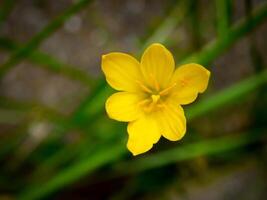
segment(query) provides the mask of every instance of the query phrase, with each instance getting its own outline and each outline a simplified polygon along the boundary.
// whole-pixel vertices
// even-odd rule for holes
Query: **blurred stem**
[[[219,37],[223,37],[227,36],[227,34],[229,30],[231,18],[231,8],[232,4],[231,0],[218,0],[214,1],[216,2],[217,20],[217,29],[218,35]]]
[[[116,168],[119,174],[134,173],[158,167],[161,167],[169,164],[186,160],[192,159],[196,157],[210,155],[214,155],[246,146],[255,143],[261,139],[266,138],[266,130],[258,130],[254,131],[244,134],[238,134],[240,135],[235,134],[230,136],[226,136],[202,141],[189,144],[185,144],[165,151],[144,157],[138,158],[134,160],[127,162],[118,164]]]
[[[267,73],[266,71],[235,85],[218,93],[218,95],[213,96],[205,100],[205,99],[197,106],[192,107],[189,113],[189,120],[217,109],[227,104],[232,103],[232,100],[235,99],[243,100],[245,95],[250,94],[251,91],[256,89],[262,85],[262,84],[267,82]],[[92,167],[96,161],[93,160],[98,158],[92,153],[89,157],[85,159],[71,165],[66,169],[62,171],[51,179],[45,183],[40,187],[40,185],[36,186],[30,186],[28,190],[24,193],[23,191],[22,195],[23,199],[27,199],[42,198],[67,185],[75,181],[79,178],[86,174],[88,174],[93,171]],[[247,139],[246,140],[247,136],[240,136],[240,139],[235,139],[233,138],[229,139],[222,139],[219,143],[211,144],[213,147],[218,145],[218,148],[215,150],[206,146],[205,152],[209,154],[213,154],[218,153],[222,151],[228,150],[242,146],[254,141],[253,138],[251,140]],[[146,163],[149,163],[149,167],[156,167],[176,161],[174,152],[179,151],[175,148],[174,150],[170,149],[165,152],[161,153],[157,153],[153,155],[152,160],[159,154],[159,162],[154,161],[154,164],[149,161],[141,161],[145,163],[142,170],[149,168],[148,167]],[[100,154],[102,159],[102,154],[106,154],[111,150],[116,149],[116,155],[112,155],[118,158],[126,153],[126,149],[122,143],[124,139],[118,143],[111,143],[108,145],[104,146],[98,151],[95,152]],[[188,159],[194,156],[199,156],[195,150],[192,154],[185,154],[191,156]],[[78,171],[77,169],[81,164],[84,168],[83,171]],[[201,142],[201,147],[205,147],[205,145],[210,145],[209,143]],[[100,164],[106,164],[110,161],[104,162]],[[168,162],[164,162],[164,156]],[[71,173],[71,176],[67,176],[67,173]],[[239,88],[241,92],[236,91]],[[190,147],[187,151],[190,153]],[[234,143],[230,141],[234,139]],[[208,107],[207,104],[212,104]],[[86,166],[83,165],[87,162]],[[199,151],[203,153],[203,150]],[[169,151],[170,155],[167,155]],[[89,159],[91,163],[88,162]],[[35,189],[30,189],[33,187]],[[217,141],[218,139],[214,140]]]
[[[4,0],[2,3],[2,4],[0,8],[0,29],[2,25],[13,9],[15,5],[16,0]]]
[[[5,155],[9,153],[16,147],[24,140],[26,135],[25,132],[27,132],[28,126],[24,124],[21,125],[15,128],[15,131],[12,131],[5,134],[9,135],[10,136],[6,139],[1,138],[0,145],[1,146],[0,151],[0,158],[2,159]],[[12,138],[9,138],[10,137]]]
[[[237,99],[239,102],[241,98],[246,95],[249,94],[254,91],[261,86],[267,83],[267,71],[263,71],[263,72],[257,74],[245,80],[239,82],[234,85],[219,92],[206,99],[207,100],[204,99],[198,103],[193,105],[187,110],[186,114],[188,119],[192,119],[202,115],[208,112],[228,103],[234,103]]]
[[[267,82],[267,71],[257,75],[240,82],[232,86],[221,91],[206,99],[204,99],[198,103],[190,106],[186,112],[187,119],[190,120],[217,109],[217,108],[231,103],[232,104],[237,100],[238,100],[247,94],[249,94],[254,91],[259,87]],[[65,161],[65,157],[72,158],[71,155],[75,155],[75,152],[79,152],[79,147],[72,152],[71,148],[65,147],[57,153],[49,157],[49,159],[43,161],[41,165],[35,170],[34,174],[40,174],[45,167],[43,166],[50,166],[47,168],[51,169],[55,168],[58,164]]]
[[[82,103],[80,105],[73,114],[67,121],[66,123],[62,124],[57,123],[58,127],[49,135],[53,135],[52,141],[49,140],[44,142],[38,147],[38,151],[39,150],[46,147],[46,145],[55,140],[59,139],[64,133],[77,127],[81,128],[89,134],[85,135],[87,139],[80,145],[74,150],[68,145],[63,146],[63,147],[45,160],[43,160],[41,164],[36,168],[32,174],[33,177],[37,177],[40,173],[44,172],[44,170],[48,165],[48,171],[52,171],[59,166],[65,163],[73,158],[85,147],[92,144],[88,144],[88,141],[92,141],[92,137],[90,140],[88,137],[93,135],[89,135],[92,133],[90,129],[93,124],[95,120],[97,120],[100,113],[96,113],[94,109],[86,110],[89,108],[87,102],[90,102],[92,107],[93,107],[97,110],[103,106],[97,102],[101,102],[98,98],[94,98],[94,94],[96,94],[104,85],[105,87],[105,82],[99,82],[96,87],[94,91],[92,91],[90,96]],[[86,115],[90,113],[91,118]],[[108,88],[111,92],[110,88]],[[101,94],[99,97],[101,98]],[[90,100],[95,99],[93,101]]]
[[[107,144],[105,147],[95,152],[91,156],[84,160],[68,167],[64,170],[63,170],[56,176],[50,180],[46,185],[33,187],[28,190],[26,190],[23,194],[18,197],[22,200],[33,199],[39,199],[53,192],[54,192],[55,188],[60,188],[71,183],[80,178],[85,174],[88,174],[98,168],[108,163],[113,162],[120,157],[121,153],[124,149],[124,146],[121,141],[119,142],[113,143],[114,147],[110,149],[111,144]]]
[[[107,155],[109,151],[116,149],[116,152],[112,152],[112,156],[117,158],[124,154],[126,150],[124,146],[121,143],[117,144],[118,143],[107,146],[105,150],[101,150],[87,159],[74,164],[70,166],[65,170],[57,175],[40,187],[39,188],[31,186],[30,185],[28,190],[21,194],[21,198],[25,199],[42,198],[59,189],[73,182],[82,176],[91,172],[95,169],[101,166],[110,162],[109,157]],[[253,19],[254,27],[248,27],[248,21],[243,20],[229,30],[229,37],[216,40],[209,45],[203,49],[203,53],[201,52],[186,60],[188,63],[193,61],[198,63],[207,64],[209,63],[217,57],[234,43],[238,39],[243,36],[250,31],[264,20],[267,16],[267,4],[265,3],[253,13],[252,21]],[[79,118],[84,121],[88,118],[93,119],[95,117],[90,114],[95,114],[103,111],[103,107],[106,97],[110,94],[111,90],[104,83],[103,78],[100,82],[100,86],[97,90],[96,89],[97,93],[92,93],[93,97],[89,97],[83,102],[82,106],[84,110],[80,112],[76,112],[74,119]],[[97,100],[97,105],[103,105],[96,108],[92,106],[91,102]],[[262,81],[258,81],[253,87],[255,89],[262,84]],[[98,157],[98,153],[100,154],[99,157],[104,159],[99,162],[94,161],[99,161]],[[81,164],[83,167],[82,171],[77,170]],[[224,103],[228,103],[229,98],[223,98],[225,102]],[[242,89],[249,92],[251,88],[249,85],[245,84],[249,88],[248,90]],[[245,92],[241,93],[235,93],[235,95],[241,95],[239,94],[245,95]],[[213,109],[218,107],[209,106],[209,109]],[[226,96],[229,96],[229,91],[227,91]],[[260,74],[254,76],[264,76]],[[83,165],[84,161],[88,165]],[[95,163],[100,164],[95,167]],[[220,105],[224,102],[219,101]],[[234,97],[238,99],[238,96]],[[93,111],[90,111],[92,107]],[[103,153],[105,156],[102,156]],[[109,158],[104,157],[106,156]],[[199,110],[198,113],[199,116]]]
[[[254,108],[252,110],[253,120],[257,127],[264,127],[266,126],[267,114],[267,110],[262,108],[265,108],[267,104],[267,84],[263,84],[258,90],[255,98],[256,104],[254,104]],[[260,53],[260,52],[257,47],[257,41],[255,37],[255,34],[250,34],[248,37],[250,55],[253,66],[255,70],[255,73],[258,73],[264,70],[265,66],[266,66]],[[253,5],[252,0],[246,0],[245,3],[246,16],[249,20],[251,17],[251,12]]]
[[[213,59],[217,57],[221,54],[244,35],[252,30],[260,24],[266,19],[267,15],[267,2],[263,3],[259,6],[253,11],[250,19],[244,18],[240,20],[240,21],[230,28],[227,37],[220,38],[216,39],[204,47],[200,52],[196,53],[193,54],[183,61],[182,63],[195,62],[205,65],[209,64]]]
[[[25,112],[31,110],[32,113],[41,116],[44,118],[56,123],[58,123],[62,121],[65,121],[65,116],[53,109],[47,107],[43,105],[32,102],[25,102],[17,101],[13,99],[1,96],[0,97],[0,106],[1,108],[10,109],[17,111]]]
[[[103,87],[104,83],[98,83],[96,88],[90,93],[93,95],[88,96],[84,101],[74,112],[71,117],[70,117],[63,122],[59,122],[55,124],[55,128],[51,132],[49,135],[52,137],[47,138],[38,146],[36,152],[41,151],[46,148],[46,146],[58,140],[65,133],[76,128],[80,128],[88,134],[84,135],[90,141],[88,137],[91,137],[89,128],[94,124],[94,121],[98,119],[97,114],[101,113],[95,113],[93,108],[89,111],[92,115],[91,114],[92,118],[86,117],[87,110],[84,106],[88,105],[84,103],[88,101],[91,102],[93,106],[97,109],[100,105],[99,104],[99,99],[97,98],[92,101],[90,100],[95,97],[93,96],[99,89]],[[56,168],[63,163],[72,159],[80,150],[80,146],[71,152],[72,148],[65,144],[64,146],[46,159],[42,161],[41,165],[38,166],[32,174],[35,176],[44,170],[45,166],[49,165],[48,171],[52,171]],[[88,141],[83,141],[86,142]]]
[[[0,108],[0,124],[13,125],[15,125],[22,121],[25,117],[25,112],[22,112],[17,110],[13,110]]]
[[[164,20],[157,28],[147,40],[143,43],[141,48],[139,52],[143,52],[147,46],[148,46],[152,43],[156,42],[165,44],[168,36],[172,33],[179,24],[185,17],[189,10],[189,5],[192,4],[190,1],[186,0],[180,0],[174,7],[170,12],[170,13]]]
[[[192,36],[193,50],[198,50],[201,46],[201,35],[200,26],[201,20],[199,18],[199,1],[191,0],[189,1],[193,2],[191,4],[191,9],[190,7],[191,12],[189,17],[190,23],[191,32]]]
[[[98,142],[91,143],[88,147],[88,140],[87,142],[86,139],[75,145],[67,145],[66,148],[63,148],[58,151],[53,155],[50,156],[45,160],[35,169],[31,175],[30,179],[32,184],[34,183],[36,184],[45,181],[39,178],[41,177],[45,178],[45,180],[53,176],[50,175],[52,174],[60,167],[66,163],[70,162],[72,159],[76,158],[77,154],[78,156],[82,145],[84,147],[86,144],[86,151],[87,155],[91,155],[91,153],[100,145],[102,145]],[[74,159],[77,160],[79,159]]]
[[[0,78],[2,78],[10,69],[21,61],[32,53],[32,51],[39,47],[44,40],[46,39],[59,28],[62,26],[65,21],[78,12],[88,4],[92,0],[79,0],[78,2],[73,5],[69,8],[65,10],[62,14],[58,16],[53,20],[46,26],[28,42],[24,47],[20,48],[13,53],[10,57],[0,68]]]
[[[12,144],[17,144],[23,140],[28,132],[27,130],[32,122],[32,118],[36,121],[49,121],[58,124],[62,124],[66,123],[66,117],[57,111],[53,109],[47,107],[33,102],[27,102],[27,103],[19,101],[19,102],[9,98],[0,96],[0,119],[1,123],[4,119],[4,123],[12,123],[16,124],[20,122],[23,126],[23,129],[17,128],[13,131],[14,137],[9,140],[7,139],[3,148],[0,152],[0,158],[2,158],[8,151],[4,149],[12,150],[10,149],[13,148],[15,158],[18,152],[14,150],[20,146]],[[18,166],[21,163],[19,162],[15,164]],[[7,162],[4,163],[7,164]]]
[[[54,72],[64,75],[69,78],[80,82],[87,86],[94,87],[95,81],[95,79],[87,73],[79,69],[79,67],[66,64],[60,61],[56,58],[47,54],[41,52],[37,50],[35,50],[30,54],[28,56],[31,62],[38,64],[39,66]],[[8,51],[15,52],[22,48],[22,45],[19,45],[12,41],[6,38],[0,38],[0,48],[4,49]]]
[[[263,60],[260,54],[260,53],[257,48],[256,42],[254,36],[254,34],[250,34],[248,37],[249,43],[249,49],[252,62],[255,69],[255,72],[259,72],[263,70],[264,70],[264,65]],[[246,19],[250,20],[252,16],[252,13],[251,13],[253,5],[251,0],[245,0]],[[252,26],[252,25],[253,24],[249,25]]]
[[[79,0],[78,2],[73,5],[69,8],[65,10],[62,14],[57,17],[46,26],[45,26],[43,30],[37,34],[24,46],[20,48],[16,49],[16,50],[11,56],[7,62],[3,64],[0,68],[0,78],[10,69],[32,53],[39,45],[55,31],[62,26],[63,23],[73,15],[79,11],[87,5],[90,1],[91,0]],[[39,59],[44,60],[53,68],[50,69],[58,70],[59,68],[58,64],[61,64],[52,59],[48,59],[50,58],[45,55],[41,55],[37,52],[38,53],[33,54],[32,58]],[[65,74],[72,74],[73,77],[77,77],[82,73],[77,73],[77,70],[72,70],[68,67],[65,71]],[[39,107],[36,109],[40,109],[42,114],[46,114],[41,116],[43,117],[55,117],[54,115],[50,115],[51,113],[46,110],[43,112],[44,107]],[[53,120],[60,124],[65,124],[65,121],[59,120]],[[92,83],[91,80],[90,83]],[[13,45],[8,45],[11,46]],[[85,76],[80,76],[83,77]],[[37,54],[37,58],[36,57]]]

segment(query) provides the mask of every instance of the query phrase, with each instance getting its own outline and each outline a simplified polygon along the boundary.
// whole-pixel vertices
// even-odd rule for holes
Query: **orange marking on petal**
[[[181,84],[183,87],[189,84],[188,83],[189,81],[187,79],[183,79],[181,80]]]
[[[141,106],[142,106],[151,101],[150,99],[146,99],[144,100],[139,102],[138,105]]]
[[[136,82],[144,91],[149,93],[153,93],[152,90],[151,90],[139,81],[136,81]]]
[[[160,88],[159,84],[157,80],[153,74],[150,74],[151,79],[152,77],[153,84],[156,90],[159,91],[160,89]]]

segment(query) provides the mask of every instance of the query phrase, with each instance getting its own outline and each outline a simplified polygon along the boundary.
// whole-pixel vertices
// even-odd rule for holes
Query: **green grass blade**
[[[14,110],[22,113],[29,112],[37,114],[38,112],[38,116],[47,119],[52,122],[57,123],[61,122],[66,120],[66,116],[65,116],[59,112],[53,109],[37,103],[33,102],[26,102],[16,101],[16,100],[1,96],[0,97],[0,107],[7,110]]]
[[[0,29],[3,23],[9,15],[14,7],[16,2],[16,0],[5,0],[2,2],[2,6],[0,8]]]
[[[157,42],[165,44],[167,40],[167,38],[175,29],[179,24],[185,17],[189,10],[189,6],[191,3],[190,1],[186,0],[181,0],[183,1],[179,1],[170,12],[169,16],[167,16],[161,24],[144,43],[141,48],[140,52],[143,52],[147,46],[148,46],[152,43]]]
[[[53,72],[61,74],[73,80],[76,80],[87,86],[94,87],[95,85],[95,78],[94,78],[84,71],[80,70],[79,67],[66,64],[60,61],[56,58],[45,53],[43,53],[37,50],[35,50],[28,56],[30,61],[37,64],[41,67],[45,69],[47,69]],[[0,48],[4,49],[5,50],[13,52],[17,50],[18,49],[22,48],[22,45],[19,45],[12,41],[6,38],[1,38],[0,36]]]
[[[78,12],[88,4],[92,0],[79,0],[78,2],[73,5],[69,8],[65,10],[62,14],[57,17],[46,26],[44,27],[42,31],[37,34],[23,47],[14,52],[8,60],[0,68],[0,78],[2,78],[5,74],[7,72],[15,65],[19,63],[21,61],[26,57],[30,55],[33,50],[37,48],[40,44],[54,32],[63,25],[64,22],[68,19],[74,14]]]
[[[231,0],[216,0],[215,2],[216,6],[217,18],[217,27],[218,37],[223,37],[227,36],[227,34],[229,30],[230,26],[231,10],[232,3]]]
[[[203,50],[204,53],[199,53],[194,55],[191,60],[188,59],[187,61],[199,61],[199,63],[209,63],[217,57],[233,44],[238,39],[253,29],[256,25],[248,28],[247,24],[252,22],[245,21],[241,21],[238,25],[231,29],[229,33],[231,39],[226,38],[214,41],[214,42]],[[55,191],[56,191],[64,186],[73,182],[78,178],[92,171],[84,170],[83,173],[76,171],[76,166],[87,161],[85,160],[70,166],[67,170],[67,172],[76,172],[71,174],[71,176],[67,176],[66,171],[64,171],[56,176],[51,180],[47,182],[40,188],[29,189],[26,193],[22,193],[22,197],[42,197],[46,196]],[[80,112],[76,113],[79,119],[88,118],[93,117],[86,113],[91,113],[90,108],[90,101],[97,99],[101,100],[100,105],[104,105],[105,99],[101,99],[107,95],[109,90],[107,92],[103,92],[107,87],[103,86],[103,88],[100,88],[99,91],[101,98],[96,94],[93,98],[88,98],[83,104],[83,108],[88,111],[80,115]],[[267,11],[266,7],[267,3],[262,6],[253,13],[253,17],[251,18],[257,25],[262,22],[266,17]],[[251,89],[248,84],[243,84],[247,86],[242,86],[244,92],[240,93],[236,93],[230,98],[224,98],[225,102],[221,102],[216,106],[221,106],[225,103],[229,103],[229,99],[234,98],[238,98],[238,95],[244,95],[248,93]],[[116,155],[112,155],[117,157],[121,156],[126,151],[125,148],[120,148]],[[258,81],[253,85],[254,89],[262,85],[264,81]],[[113,145],[107,146],[107,149],[119,148],[117,144]],[[103,107],[99,107],[99,109],[95,110],[94,113],[96,112],[102,111]],[[209,106],[210,111],[219,107]],[[199,110],[196,114],[190,114],[192,115],[199,116]],[[68,180],[64,179],[63,178],[66,174]],[[263,76],[261,73],[255,76]],[[228,90],[225,95],[228,96],[229,94]],[[212,53],[212,50],[216,51],[216,53]],[[207,112],[207,109],[203,109],[203,111]],[[191,110],[190,112],[192,113],[196,112]],[[91,159],[92,164],[95,162]],[[92,169],[89,164],[88,168]],[[244,87],[248,87],[248,89],[243,88]],[[105,161],[104,164],[108,164]],[[30,198],[24,198],[27,199],[32,199]],[[206,53],[207,59],[205,56]],[[206,50],[208,47],[208,51]],[[65,180],[65,184],[63,183]],[[100,167],[101,165],[97,166]]]
[[[232,102],[232,99],[245,99],[241,98],[250,93],[250,91],[256,89],[262,85],[267,82],[267,75],[266,71],[246,80],[220,92],[220,93],[205,100],[198,106],[193,107],[190,109],[189,120],[191,120],[194,118],[207,113]],[[74,164],[47,182],[41,187],[33,189],[34,190],[29,189],[26,194],[22,193],[23,199],[32,199],[32,196],[40,198],[46,196],[55,191],[73,182],[84,175],[90,173],[92,168],[87,160],[90,160],[92,165],[94,166],[94,162],[93,159],[97,159],[97,157],[93,156]],[[208,154],[212,154],[246,145],[255,140],[247,140],[245,135],[240,138],[233,141],[235,142],[229,144],[229,146],[224,148],[225,141],[228,145],[228,141],[235,138],[227,139],[222,138],[222,141],[219,140],[219,143],[212,144],[208,143],[212,147],[219,145],[217,149],[209,148],[205,150],[205,152],[199,151],[205,155]],[[139,170],[144,170],[150,168],[161,166],[176,161],[174,155],[178,150],[175,148],[174,150],[170,149],[165,152],[153,155],[152,160],[159,154],[159,158],[166,157],[166,161],[163,159],[159,160],[159,162],[150,163],[150,161],[140,161],[144,162],[143,167],[139,167],[138,171]],[[118,148],[115,155],[111,155],[113,156],[120,157],[126,153],[126,149],[121,142],[118,144],[111,144],[103,148],[103,149],[107,148],[107,150],[100,150],[99,154],[101,155],[102,153],[106,155],[105,151],[109,151],[111,149]],[[86,161],[88,170],[77,171],[77,166],[83,165]],[[196,151],[191,154],[185,154],[191,157],[186,158],[189,159],[193,157],[191,156],[199,156]],[[197,146],[203,146],[208,145],[204,142],[200,142]],[[64,177],[66,174],[71,172],[71,176]],[[242,92],[235,92],[236,89],[241,89]],[[210,106],[205,106],[207,102],[207,104],[213,104]],[[107,164],[108,161],[101,163],[102,164]],[[117,147],[121,144],[120,148]],[[221,97],[224,100],[220,100]],[[178,157],[177,159],[182,159]],[[147,159],[151,159],[150,157]]]
[[[200,102],[191,106],[186,113],[188,119],[192,119],[202,115],[212,110],[214,110],[228,103],[233,103],[237,100],[238,100],[247,94],[248,94],[267,83],[267,71],[264,71],[260,73],[237,83],[236,84],[217,93],[208,98],[207,99]]]
[[[25,124],[21,125],[14,129],[16,130],[6,132],[5,134],[9,135],[9,137],[5,139],[2,138],[0,142],[0,147],[1,145],[0,152],[0,157],[1,159],[11,152],[12,152],[13,149],[21,144],[21,143],[25,138],[28,132],[28,126]]]
[[[61,188],[77,180],[86,174],[88,174],[98,168],[110,162],[112,162],[116,160],[120,157],[121,153],[120,153],[124,148],[120,141],[119,143],[115,143],[114,148],[111,149],[109,144],[104,148],[98,151],[92,156],[87,159],[84,160],[69,167],[62,171],[56,176],[46,184],[42,186],[38,186],[30,189],[29,191],[25,191],[20,197],[19,195],[19,199],[24,200],[36,199],[40,199],[55,191],[55,188]]]
[[[216,138],[206,140],[189,144],[185,144],[168,150],[141,158],[138,158],[130,162],[122,163],[117,167],[118,173],[130,173],[143,171],[149,169],[160,167],[173,163],[191,159],[201,156],[213,155],[218,154],[229,151],[246,146],[262,139],[266,136],[266,130],[262,131],[255,131],[244,134],[227,136]]]
[[[200,52],[194,54],[185,59],[182,63],[196,62],[205,65],[209,64],[212,60],[220,55],[237,41],[241,38],[247,33],[254,29],[255,28],[265,20],[267,16],[267,3],[262,3],[262,5],[258,6],[253,12],[250,19],[246,19],[246,17],[245,17],[229,29],[227,36],[220,38],[216,39],[203,48]]]

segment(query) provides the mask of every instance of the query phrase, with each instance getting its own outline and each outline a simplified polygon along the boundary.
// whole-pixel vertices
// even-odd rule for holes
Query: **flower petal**
[[[175,102],[171,101],[166,101],[164,109],[158,113],[158,123],[160,124],[161,130],[161,134],[167,139],[172,141],[176,141],[181,139],[184,135],[186,131],[186,120],[183,109],[180,105],[176,105]]]
[[[142,74],[140,70],[140,65],[138,61],[130,55],[122,53],[110,53],[102,56],[102,69],[106,77],[106,79],[110,86],[117,90],[122,91],[134,92],[140,90],[138,85],[137,82],[141,80],[142,80]]]
[[[129,123],[127,129],[129,136],[127,144],[127,148],[131,151],[133,155],[137,155],[145,152],[151,149],[154,143],[156,143],[159,139],[161,135],[160,134],[160,130],[158,124],[153,115],[144,115],[135,121]]]
[[[174,89],[173,96],[180,105],[188,104],[192,102],[196,99],[198,93],[202,93],[206,90],[208,83],[210,75],[210,73],[207,69],[202,66],[198,64],[190,63],[192,64],[186,64],[181,66],[176,69],[172,78],[172,83],[176,83],[176,87]]]
[[[142,112],[138,104],[142,99],[141,95],[135,94],[136,93],[123,92],[119,92],[112,95],[107,99],[106,104],[106,111],[110,118],[120,121],[128,122],[131,121],[136,120],[141,113],[142,115]]]
[[[172,54],[162,45],[157,43],[153,43],[155,44],[150,45],[145,51],[141,59],[141,70],[148,86],[157,89],[157,87],[161,87],[159,88],[162,89],[166,87],[170,81],[172,75],[175,67],[175,63]]]

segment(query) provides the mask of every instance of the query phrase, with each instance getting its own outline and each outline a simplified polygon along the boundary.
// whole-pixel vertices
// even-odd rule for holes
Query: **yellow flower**
[[[198,94],[206,90],[209,80],[210,72],[199,64],[192,63],[183,65],[175,69],[175,63],[172,54],[161,44],[155,43],[148,47],[142,56],[140,64],[134,57],[127,54],[115,52],[102,56],[102,69],[110,86],[116,90],[121,91],[110,96],[106,102],[106,111],[110,118],[128,123],[127,131],[129,135],[127,145],[128,149],[135,155],[143,153],[151,149],[153,144],[157,143],[161,136],[169,140],[174,141],[180,140],[184,135],[186,131],[186,121],[183,109],[181,105],[189,104],[195,100]]]

